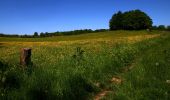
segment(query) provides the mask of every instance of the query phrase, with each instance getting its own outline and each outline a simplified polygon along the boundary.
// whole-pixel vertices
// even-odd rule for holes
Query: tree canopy
[[[130,10],[132,11],[128,11],[123,13],[120,11],[114,14],[110,20],[109,27],[110,25],[110,30],[117,30],[121,29],[126,30],[136,30],[147,29],[152,27],[152,23],[153,23],[151,18],[145,13],[139,10]]]
[[[34,37],[38,37],[38,32],[34,32],[34,36],[33,34]]]
[[[158,30],[165,30],[166,29],[165,25],[159,25],[158,28]]]

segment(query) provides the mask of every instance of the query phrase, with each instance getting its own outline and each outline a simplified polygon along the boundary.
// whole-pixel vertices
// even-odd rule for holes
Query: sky
[[[32,34],[35,32],[47,32],[66,31],[82,29],[108,29],[109,27],[109,21],[113,14],[119,11],[127,11],[137,9],[139,9],[143,11],[149,15],[153,20],[153,24],[156,25],[170,25],[170,0],[0,0],[0,33],[11,34]]]

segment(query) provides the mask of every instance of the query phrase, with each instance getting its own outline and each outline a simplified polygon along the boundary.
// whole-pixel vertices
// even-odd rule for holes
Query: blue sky
[[[161,24],[166,25],[170,25],[170,0],[0,0],[0,33],[13,34],[32,34],[35,32],[45,32],[66,31],[78,29],[98,29],[109,28],[108,25],[110,19],[113,14],[120,10],[121,11],[126,11],[135,9],[139,9],[145,12],[153,19],[154,25],[159,25]]]

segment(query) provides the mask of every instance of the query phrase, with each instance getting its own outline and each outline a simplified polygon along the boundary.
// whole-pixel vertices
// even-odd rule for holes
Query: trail
[[[132,70],[135,64],[133,61],[129,66],[125,67],[122,69],[122,73],[119,74],[119,76],[113,76],[110,81],[110,84],[115,84],[119,85],[123,83],[123,80],[121,76],[120,78],[121,74],[123,74],[130,71],[131,70]],[[112,93],[114,96],[114,91],[112,90],[110,90],[106,88],[103,89],[103,90],[94,96],[94,100],[100,100],[106,96],[110,93]]]
[[[95,96],[94,99],[95,100],[100,100],[107,95],[107,94],[113,92],[109,90],[104,90],[102,91]]]
[[[122,76],[121,78],[122,74],[124,74],[131,71],[135,66],[137,64],[138,58],[140,56],[136,56],[138,57],[134,57],[136,58],[130,63],[131,64],[122,68],[120,73],[116,76],[114,76],[110,79],[110,83],[108,85],[114,84],[121,85],[122,84],[124,79],[123,78]],[[95,95],[97,96],[94,96],[94,100],[100,100],[106,96],[110,93],[113,93],[114,96],[115,92],[116,91],[110,90],[109,90],[106,88],[105,87],[102,91]],[[169,82],[170,83],[169,79],[168,81],[167,79],[167,84]]]

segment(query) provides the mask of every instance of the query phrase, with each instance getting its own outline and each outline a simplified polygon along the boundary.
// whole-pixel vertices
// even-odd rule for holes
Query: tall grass
[[[108,87],[108,83],[112,77],[112,76],[117,75],[122,72],[123,68],[130,65],[136,58],[142,52],[160,43],[159,39],[149,39],[151,40],[146,40],[142,42],[134,43],[136,44],[120,43],[110,44],[102,43],[94,45],[88,45],[83,46],[78,44],[53,47],[49,46],[45,46],[33,47],[33,55],[32,57],[33,65],[30,73],[27,69],[24,71],[20,69],[18,64],[19,60],[18,57],[19,51],[12,51],[12,50],[20,48],[20,46],[6,47],[2,47],[1,50],[6,50],[6,54],[11,56],[9,57],[4,55],[3,58],[6,62],[1,62],[2,66],[1,71],[1,83],[4,82],[11,83],[1,87],[1,94],[0,99],[27,100],[38,100],[36,99],[49,100],[53,99],[56,100],[62,100],[89,99],[98,91],[102,88]],[[124,92],[118,92],[116,97],[125,96]],[[13,78],[9,81],[2,79],[2,76],[6,78],[6,80],[8,76]],[[100,82],[100,86],[95,85]],[[8,69],[3,70],[4,67]],[[10,84],[14,82],[16,84]],[[5,76],[3,76],[5,72]]]
[[[111,94],[104,98],[107,100],[109,99],[120,100],[169,100],[170,98],[170,86],[168,82],[168,81],[170,78],[170,37],[169,35],[165,35],[161,37],[161,38],[149,40],[150,41],[144,41],[140,43],[137,43],[137,45],[142,52],[140,52],[139,57],[137,57],[134,65],[132,70],[126,73],[120,74],[124,79],[124,81],[122,85],[117,85],[113,88],[111,88],[115,91],[115,95],[113,95]],[[141,43],[143,44],[143,43],[147,45],[141,45]],[[145,49],[143,48],[149,48],[147,49],[143,50]]]
[[[98,90],[96,86],[95,85],[96,82],[104,83],[105,81],[110,79],[114,74],[118,73],[120,68],[126,65],[132,61],[133,57],[133,55],[135,52],[134,48],[129,45],[125,44],[115,44],[117,45],[113,48],[107,49],[108,47],[104,44],[102,49],[97,55],[90,52],[86,52],[86,50],[85,49],[83,54],[82,51],[77,51],[75,47],[73,50],[74,52],[70,54],[64,54],[63,58],[57,60],[57,63],[53,64],[50,64],[42,62],[42,66],[40,62],[33,64],[35,65],[33,71],[30,76],[27,72],[23,72],[21,76],[24,76],[23,83],[21,83],[19,88],[14,92],[19,95],[14,97],[16,97],[35,99],[66,99],[70,100],[79,99],[84,99],[88,97],[93,93]],[[5,95],[9,98],[10,96],[10,92],[6,94],[3,94]],[[54,59],[52,58],[54,57],[50,58],[49,57],[49,62]],[[19,94],[22,90],[23,95]],[[54,50],[48,50],[51,52]],[[40,67],[38,64],[40,63]],[[46,60],[48,59],[47,57]]]

